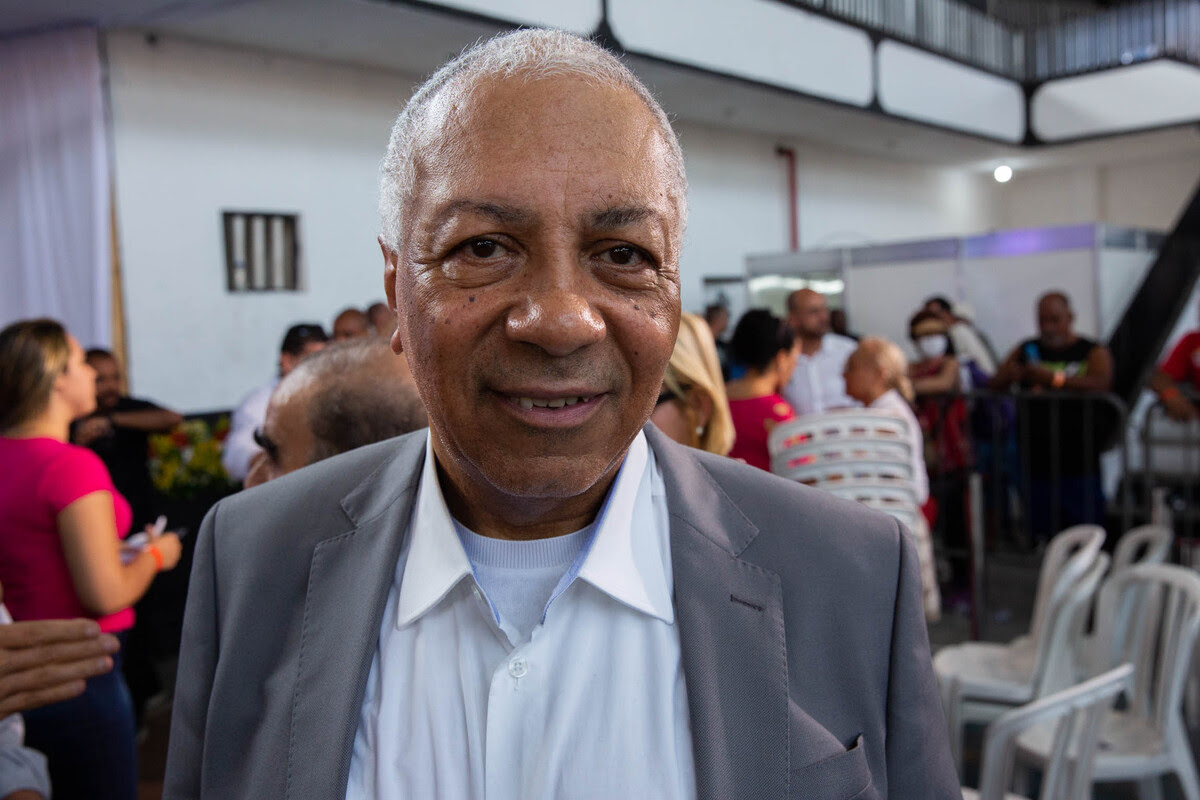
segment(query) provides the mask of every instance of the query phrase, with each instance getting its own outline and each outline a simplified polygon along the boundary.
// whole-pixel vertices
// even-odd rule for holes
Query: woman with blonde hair
[[[676,343],[665,374],[662,387],[651,421],[670,437],[683,444],[720,455],[728,454],[734,442],[734,431],[714,340],[709,327],[703,318],[689,313],[682,313]]]
[[[89,617],[96,620],[101,631],[122,637],[134,622],[133,604],[144,594],[157,572],[175,567],[182,549],[176,534],[151,532],[148,544],[138,551],[130,548],[123,559],[121,541],[133,523],[130,506],[115,488],[104,464],[91,450],[68,443],[69,423],[96,409],[95,372],[87,363],[81,345],[52,319],[18,321],[0,331],[0,520],[0,577],[5,589],[5,603],[16,621]],[[137,790],[135,727],[129,692],[122,678],[119,653],[113,655],[113,671],[87,680],[82,695],[25,713],[26,745],[46,754],[55,800],[134,800]]]

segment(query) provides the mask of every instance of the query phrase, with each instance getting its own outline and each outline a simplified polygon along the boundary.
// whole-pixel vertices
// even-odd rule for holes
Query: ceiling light
[[[1013,176],[1013,171],[1011,167],[1007,165],[1000,165],[995,168],[993,175],[995,180],[1000,183],[1007,183]]]

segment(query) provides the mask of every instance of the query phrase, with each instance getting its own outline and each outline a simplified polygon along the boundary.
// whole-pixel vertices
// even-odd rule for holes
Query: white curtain
[[[109,172],[98,35],[93,29],[75,29],[0,41],[0,199],[0,327],[20,318],[47,316],[61,320],[85,347],[111,345],[111,269]]]

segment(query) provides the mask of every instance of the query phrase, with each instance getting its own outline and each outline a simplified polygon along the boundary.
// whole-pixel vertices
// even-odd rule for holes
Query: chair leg
[[[1162,776],[1156,776],[1151,778],[1146,778],[1139,781],[1137,785],[1137,794],[1138,800],[1163,800]]]
[[[1179,780],[1185,800],[1200,800],[1200,777],[1197,773],[1197,769],[1190,750],[1190,746],[1185,740],[1177,744],[1172,750],[1172,760],[1176,774]]]

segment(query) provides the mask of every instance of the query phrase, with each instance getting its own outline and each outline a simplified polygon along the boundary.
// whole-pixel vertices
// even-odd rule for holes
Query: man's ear
[[[400,333],[399,314],[397,304],[396,286],[397,266],[397,254],[390,249],[383,241],[381,236],[377,238],[384,261],[384,287],[389,309],[397,316],[397,324],[390,340],[390,346],[397,355],[403,352],[403,346]]]

